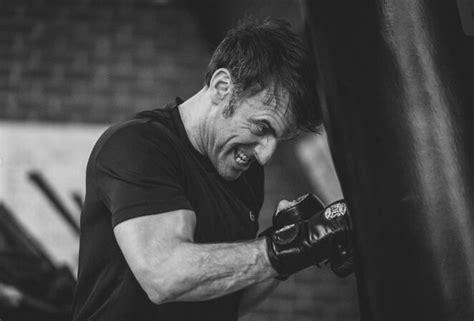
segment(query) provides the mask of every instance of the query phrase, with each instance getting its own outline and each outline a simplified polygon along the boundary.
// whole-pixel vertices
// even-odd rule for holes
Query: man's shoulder
[[[132,115],[127,119],[112,125],[106,130],[102,136],[106,140],[112,136],[118,136],[137,135],[150,138],[167,137],[173,137],[177,136],[176,127],[172,115],[172,110],[167,108],[159,108],[151,110],[141,111]]]
[[[171,112],[172,110],[164,108],[157,109],[141,111],[132,115],[128,118],[109,127],[106,131],[109,135],[120,134],[126,132],[133,132],[145,134],[151,131],[156,131],[156,134],[171,135],[174,130],[174,124]]]
[[[96,155],[107,150],[111,151],[115,154],[121,154],[127,150],[133,153],[133,150],[146,148],[147,150],[165,149],[173,149],[180,141],[171,114],[171,110],[165,109],[153,109],[155,110],[142,111],[133,115],[125,120],[114,124],[107,128],[96,143],[92,154]],[[151,149],[150,146],[156,147]]]

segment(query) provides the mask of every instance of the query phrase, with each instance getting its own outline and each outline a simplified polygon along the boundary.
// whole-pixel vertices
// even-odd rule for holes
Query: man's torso
[[[81,220],[81,241],[78,283],[74,305],[74,320],[237,320],[239,293],[203,302],[170,303],[154,306],[140,287],[127,265],[113,235],[113,227],[123,221],[140,215],[166,212],[183,208],[192,209],[196,214],[197,221],[194,238],[195,243],[216,243],[242,241],[254,238],[258,229],[258,215],[263,199],[263,168],[255,164],[236,181],[230,182],[221,179],[210,162],[193,148],[188,140],[176,107],[139,113],[129,121],[113,126],[99,139],[90,157],[86,177],[86,197]],[[128,152],[122,159],[135,161],[137,166],[131,169],[120,164],[121,155]],[[173,186],[168,200],[159,201],[161,188],[168,194],[167,185]],[[139,137],[137,144],[146,144],[146,147],[135,147],[132,142],[126,151],[130,135]],[[168,173],[160,178],[153,166],[170,167]],[[128,204],[127,187],[131,194],[146,194],[141,203],[131,196]],[[113,201],[116,193],[120,193],[121,207],[116,209]],[[147,161],[146,156],[156,161],[156,165]],[[123,136],[124,146],[120,145],[120,136]]]

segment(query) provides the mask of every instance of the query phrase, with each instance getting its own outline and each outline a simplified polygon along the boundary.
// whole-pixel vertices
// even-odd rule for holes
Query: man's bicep
[[[193,236],[196,224],[196,217],[193,211],[183,209],[159,214],[142,216],[127,220],[115,226],[114,233],[119,246],[129,266],[137,279],[145,290],[150,273],[159,268],[161,263],[165,262],[171,255],[176,247],[183,242],[193,242]]]

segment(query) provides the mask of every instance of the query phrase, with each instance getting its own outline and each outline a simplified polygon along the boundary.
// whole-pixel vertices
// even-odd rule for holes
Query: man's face
[[[269,161],[275,151],[279,139],[287,139],[295,133],[295,123],[293,115],[288,106],[288,95],[279,93],[277,100],[272,90],[264,90],[254,96],[240,100],[235,104],[233,112],[229,117],[222,111],[212,125],[208,148],[208,156],[222,178],[229,180],[235,180],[246,170],[250,167],[252,162],[256,161],[263,165]]]

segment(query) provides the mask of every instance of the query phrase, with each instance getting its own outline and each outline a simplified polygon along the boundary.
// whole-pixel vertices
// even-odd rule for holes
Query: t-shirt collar
[[[190,141],[182,120],[178,107],[178,106],[184,102],[180,97],[176,97],[175,101],[175,105],[173,107],[171,112],[175,126],[176,126],[179,137],[186,142],[186,143],[192,151],[194,155],[198,158],[200,162],[208,172],[213,172],[217,173],[216,169],[208,158],[197,151]]]

